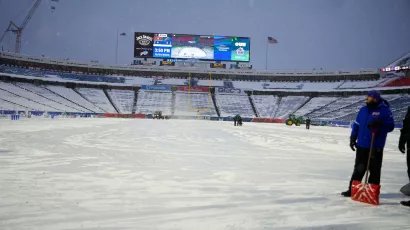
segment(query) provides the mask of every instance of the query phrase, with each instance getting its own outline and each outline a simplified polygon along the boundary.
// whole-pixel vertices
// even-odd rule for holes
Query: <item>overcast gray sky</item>
[[[215,35],[227,35],[251,37],[251,63],[258,69],[264,69],[267,35],[277,39],[279,43],[268,47],[268,69],[310,69],[315,68],[338,69],[379,68],[410,51],[410,0],[203,0],[61,0],[57,3],[50,0],[44,0],[24,31],[23,38],[22,53],[33,55],[44,55],[57,58],[67,58],[84,61],[91,60],[98,60],[103,63],[115,63],[116,30],[127,33],[127,37],[120,37],[119,48],[119,63],[128,64],[133,60],[133,31]],[[20,25],[35,0],[0,0],[0,33],[7,28],[9,20],[13,20]],[[2,45],[7,49],[13,49],[15,39],[14,35],[8,35]],[[55,6],[56,10],[52,13],[51,6]]]

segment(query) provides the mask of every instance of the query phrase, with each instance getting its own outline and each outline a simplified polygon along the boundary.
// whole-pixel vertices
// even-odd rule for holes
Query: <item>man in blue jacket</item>
[[[357,116],[356,120],[352,126],[352,130],[350,138],[350,146],[353,151],[356,151],[356,156],[353,174],[350,181],[349,188],[347,191],[341,193],[342,196],[349,197],[351,196],[351,189],[352,181],[355,180],[361,181],[365,174],[371,145],[372,133],[375,133],[373,148],[369,169],[370,175],[368,183],[373,184],[380,184],[381,168],[382,166],[383,152],[388,132],[394,131],[394,122],[391,110],[387,101],[383,100],[379,91],[374,90],[369,92],[366,101],[366,106],[361,108]]]

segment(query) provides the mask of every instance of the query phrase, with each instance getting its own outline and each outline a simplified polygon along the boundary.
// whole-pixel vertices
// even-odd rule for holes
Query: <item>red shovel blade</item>
[[[364,184],[360,181],[353,181],[352,186],[352,194],[351,199],[357,201],[374,205],[379,205],[379,199],[381,185],[371,184]]]

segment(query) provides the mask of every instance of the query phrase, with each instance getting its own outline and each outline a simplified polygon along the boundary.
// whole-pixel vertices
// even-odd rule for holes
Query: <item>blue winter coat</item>
[[[368,128],[368,124],[373,121],[378,120],[382,121],[382,127],[376,132],[373,147],[376,148],[384,148],[387,136],[387,133],[393,131],[394,127],[394,120],[391,111],[387,102],[381,101],[376,108],[370,108],[367,106],[362,107],[359,112],[357,116],[356,120],[352,126],[351,136],[357,137],[357,146],[364,148],[370,148],[372,135],[372,131]]]

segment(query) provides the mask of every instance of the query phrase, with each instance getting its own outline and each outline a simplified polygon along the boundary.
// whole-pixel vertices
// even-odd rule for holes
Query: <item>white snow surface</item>
[[[398,131],[389,134],[383,161],[381,205],[375,206],[359,203],[340,196],[340,192],[346,190],[353,168],[355,154],[348,146],[349,128],[313,127],[308,131],[301,127],[288,127],[282,124],[244,123],[244,127],[234,127],[232,122],[209,121],[102,119],[81,118],[73,119],[57,118],[53,120],[45,119],[0,120],[0,229],[37,229],[46,230],[69,229],[185,229],[190,230],[255,229],[410,229],[410,208],[401,206],[398,201],[410,199],[400,194],[399,189],[408,182],[406,174],[405,156],[397,151]]]

